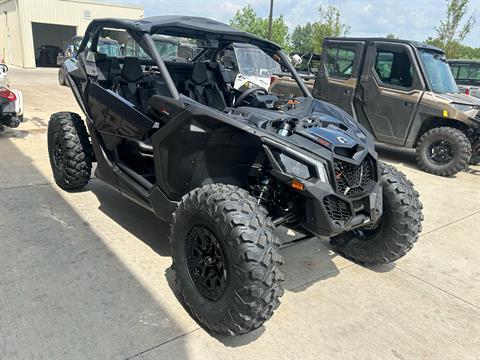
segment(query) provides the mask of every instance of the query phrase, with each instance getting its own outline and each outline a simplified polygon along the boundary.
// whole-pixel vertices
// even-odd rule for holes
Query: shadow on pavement
[[[170,224],[161,220],[147,210],[125,198],[113,189],[97,180],[92,180],[86,190],[94,192],[100,203],[100,210],[129,232],[149,246],[161,256],[169,256],[169,245],[168,241],[170,228]],[[334,262],[337,256],[332,250],[327,239],[312,238],[304,242],[280,249],[285,261],[283,269],[286,275],[286,280],[284,284],[285,291],[298,292],[303,291],[320,281],[324,281],[339,274],[342,268],[350,266],[352,263],[340,257]],[[259,338],[265,330],[264,326],[246,335],[234,337],[225,337],[212,334],[215,338],[226,346],[233,347],[243,346]],[[183,306],[186,312],[190,312],[179,296],[174,279],[174,271],[169,267],[165,272],[165,276],[172,291],[178,300]],[[281,239],[288,240],[287,228],[280,228],[278,234]],[[372,271],[386,271],[387,269],[373,268]]]
[[[48,183],[29,158],[18,149],[25,142],[0,136],[0,153],[9,155],[15,162],[15,173],[5,171],[6,162],[1,163],[0,179],[7,174],[15,174],[15,187],[10,182],[0,181],[0,359],[24,358],[83,359],[127,358],[186,333],[158,300],[154,298],[132,272],[82,217],[60,196],[58,188]],[[187,358],[187,352],[179,346],[176,352],[177,358]],[[30,185],[31,178],[42,185]],[[155,231],[157,222],[153,222],[150,231]],[[24,174],[29,174],[28,180],[24,180]],[[144,237],[148,239],[148,233],[143,232]]]

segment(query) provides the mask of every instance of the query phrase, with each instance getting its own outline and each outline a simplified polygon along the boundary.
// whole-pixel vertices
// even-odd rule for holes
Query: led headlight
[[[474,106],[472,105],[463,104],[455,103],[451,103],[451,106],[457,110],[463,112],[469,111],[470,110],[474,108]]]
[[[306,161],[296,159],[290,156],[283,153],[276,151],[272,151],[275,157],[285,172],[297,178],[303,179],[316,178],[320,179],[323,183],[329,183],[327,171],[324,164],[322,162],[309,158],[305,158]]]
[[[308,166],[282,153],[278,154],[278,158],[284,170],[288,173],[298,178],[307,179],[311,177],[310,172]]]

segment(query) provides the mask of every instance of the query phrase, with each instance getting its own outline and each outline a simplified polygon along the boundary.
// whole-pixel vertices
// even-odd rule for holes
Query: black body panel
[[[171,96],[149,95],[142,106],[126,100],[120,96],[110,73],[101,71],[100,62],[111,61],[95,52],[98,31],[105,27],[123,27],[147,50],[154,53],[148,33],[162,31],[167,34],[196,35],[201,39],[217,40],[222,42],[237,41],[258,44],[265,51],[275,53],[279,61],[285,60],[277,45],[256,37],[204,19],[176,17],[142,19],[136,22],[125,20],[94,20],[89,27],[77,59],[65,61],[64,68],[76,98],[85,113],[97,163],[96,175],[133,201],[153,212],[162,219],[169,220],[179,201],[185,194],[201,186],[212,183],[233,184],[253,193],[262,187],[260,180],[272,183],[269,193],[269,203],[264,203],[278,224],[283,216],[296,215],[297,225],[317,235],[331,236],[377,220],[381,214],[382,206],[377,159],[372,136],[346,112],[335,106],[312,98],[307,89],[305,96],[287,101],[272,97],[272,109],[251,106],[227,107],[222,110],[217,110],[184,96],[182,87],[192,76],[193,67],[191,63],[180,61],[164,61],[157,55],[140,63],[130,58],[128,67],[136,63],[135,77],[120,75],[128,81],[128,87],[135,92],[148,81],[167,86]],[[301,181],[303,189],[292,189],[292,181]],[[120,59],[119,66],[128,64],[125,59]],[[259,203],[267,198],[259,195]],[[256,104],[255,97],[249,104]],[[294,78],[298,76],[292,68]]]

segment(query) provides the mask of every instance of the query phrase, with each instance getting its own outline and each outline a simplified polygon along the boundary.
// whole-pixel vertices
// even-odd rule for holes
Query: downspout
[[[20,16],[19,11],[20,13],[19,6],[19,0],[15,0],[15,4],[17,16],[18,24],[19,24],[20,42],[20,47],[22,64],[22,68],[25,68],[24,53],[23,55],[24,51],[23,46],[24,46],[23,37],[23,28],[22,24],[20,20]]]

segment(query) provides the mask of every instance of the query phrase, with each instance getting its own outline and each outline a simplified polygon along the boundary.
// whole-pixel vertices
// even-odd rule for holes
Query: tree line
[[[321,6],[318,9],[318,20],[301,25],[296,26],[291,33],[284,19],[283,15],[273,18],[272,25],[272,40],[288,51],[306,53],[310,52],[321,53],[324,37],[339,37],[349,35],[351,28],[348,24],[343,23],[339,9],[331,4],[325,7]],[[469,15],[469,0],[446,0],[447,6],[445,17],[435,29],[437,35],[424,39],[425,43],[436,46],[445,50],[447,58],[480,59],[480,47],[474,48],[461,43],[476,25],[476,11]],[[254,34],[264,38],[268,38],[268,17],[258,16],[251,5],[246,6],[238,10],[230,21],[231,26]],[[385,38],[399,38],[393,34],[387,34]]]

